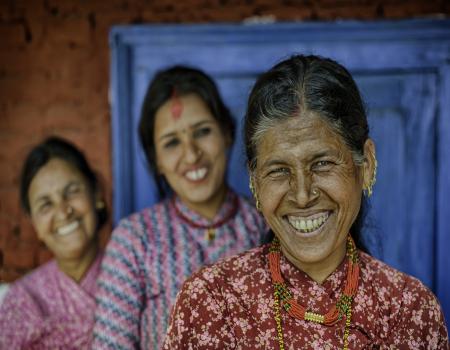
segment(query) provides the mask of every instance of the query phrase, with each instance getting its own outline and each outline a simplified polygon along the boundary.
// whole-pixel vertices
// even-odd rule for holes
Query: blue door
[[[450,319],[450,274],[446,272],[450,267],[450,228],[446,221],[450,214],[450,206],[447,199],[450,191],[450,21],[404,21],[373,23],[337,23],[249,25],[131,26],[114,28],[111,34],[112,58],[112,86],[114,189],[114,222],[130,213],[152,204],[156,201],[156,189],[146,169],[145,158],[138,143],[137,130],[140,109],[147,85],[157,70],[175,64],[184,64],[201,68],[215,79],[238,124],[238,136],[232,152],[228,172],[228,183],[239,192],[249,195],[241,128],[248,93],[257,75],[278,61],[294,53],[312,53],[334,58],[352,71],[367,103],[371,135],[377,145],[378,175],[366,232],[373,254],[393,266],[419,278],[437,294],[444,307],[447,319]]]

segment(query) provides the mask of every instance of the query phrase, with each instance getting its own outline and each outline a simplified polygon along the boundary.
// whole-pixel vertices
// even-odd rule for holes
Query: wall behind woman
[[[0,252],[4,262],[0,267],[0,282],[10,282],[49,259],[51,255],[37,240],[29,222],[20,209],[18,190],[19,173],[24,158],[32,146],[48,135],[56,134],[71,140],[85,152],[89,160],[104,180],[107,201],[111,204],[111,161],[110,110],[108,105],[109,61],[108,33],[111,26],[120,24],[153,23],[195,23],[238,22],[250,18],[266,20],[291,21],[301,20],[305,21],[347,19],[371,20],[382,19],[403,19],[417,17],[450,17],[450,3],[446,0],[318,0],[314,1],[270,0],[192,0],[178,1],[164,0],[155,2],[116,0],[109,1],[43,0],[26,1],[2,0],[0,6]],[[102,242],[107,241],[111,225],[102,232]]]

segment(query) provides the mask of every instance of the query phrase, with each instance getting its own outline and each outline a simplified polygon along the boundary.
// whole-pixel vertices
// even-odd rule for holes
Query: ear
[[[94,197],[95,209],[98,210],[99,210],[104,208],[106,204],[104,199],[103,192],[100,188],[97,188],[95,191]]]
[[[372,183],[375,174],[376,168],[376,156],[375,145],[372,139],[368,138],[365,142],[364,147],[364,153],[363,176],[363,189],[367,189]]]

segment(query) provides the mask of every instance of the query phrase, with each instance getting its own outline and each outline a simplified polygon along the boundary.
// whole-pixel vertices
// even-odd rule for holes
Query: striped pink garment
[[[114,231],[106,251],[99,282],[94,331],[93,349],[160,349],[162,344],[168,322],[169,313],[178,291],[185,279],[202,266],[258,245],[266,231],[266,226],[262,218],[248,200],[229,192],[226,201],[212,223],[223,221],[233,211],[236,202],[238,206],[236,213],[216,229],[216,238],[210,242],[205,237],[205,229],[196,228],[181,219],[174,206],[197,225],[206,225],[210,222],[185,207],[179,199],[167,200],[124,219]]]
[[[0,307],[0,350],[33,349],[88,349],[90,345],[95,305],[95,299],[96,279],[100,270],[101,256],[98,256],[82,281],[78,284],[59,269],[57,263],[53,260],[35,270],[11,285]]]

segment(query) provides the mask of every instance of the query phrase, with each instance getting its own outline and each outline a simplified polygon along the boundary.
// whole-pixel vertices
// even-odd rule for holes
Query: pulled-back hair
[[[202,99],[210,111],[213,117],[218,123],[223,134],[229,137],[232,144],[235,136],[235,123],[228,109],[222,100],[216,85],[210,77],[200,70],[183,66],[175,66],[168,69],[160,71],[157,73],[149,85],[143,103],[139,125],[139,133],[140,141],[154,179],[157,186],[160,199],[164,198],[170,190],[170,187],[163,176],[159,175],[156,168],[156,151],[154,139],[154,132],[156,115],[159,108],[175,95],[179,97],[191,94],[195,94]]]
[[[313,112],[330,125],[333,130],[340,135],[352,153],[355,164],[361,165],[364,159],[364,145],[369,136],[369,128],[364,104],[357,86],[350,73],[341,65],[330,59],[312,55],[296,55],[279,63],[259,77],[252,90],[249,98],[245,120],[245,143],[248,167],[251,171],[255,170],[257,159],[257,146],[261,137],[267,130],[289,118],[302,116],[302,112]],[[359,248],[367,251],[362,241],[361,232],[365,214],[366,201],[363,197],[358,215],[350,230],[351,234]]]

